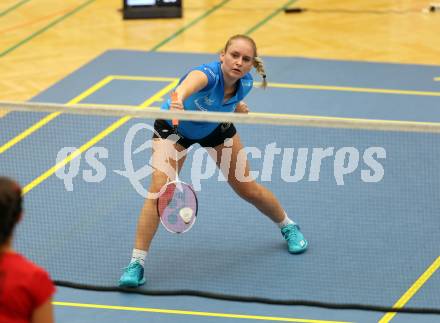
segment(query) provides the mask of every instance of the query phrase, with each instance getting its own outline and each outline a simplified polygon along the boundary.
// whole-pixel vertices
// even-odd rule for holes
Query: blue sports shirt
[[[253,84],[253,79],[249,72],[241,78],[237,84],[237,89],[235,95],[223,104],[224,92],[224,81],[220,62],[216,61],[208,64],[201,65],[192,69],[180,79],[179,84],[185,79],[189,72],[196,70],[202,71],[208,77],[208,84],[200,91],[189,96],[183,103],[185,110],[200,111],[227,112],[234,112],[236,105],[251,91]],[[210,134],[220,123],[185,121],[179,122],[178,130],[180,134],[189,139],[200,139]],[[168,98],[162,106],[162,109],[169,111],[170,101]]]

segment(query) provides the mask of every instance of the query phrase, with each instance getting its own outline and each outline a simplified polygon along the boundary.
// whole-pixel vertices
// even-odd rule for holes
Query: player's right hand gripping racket
[[[184,233],[191,229],[195,222],[197,217],[198,207],[198,203],[196,193],[190,185],[179,180],[178,173],[178,156],[177,147],[175,147],[176,172],[175,180],[168,182],[161,188],[157,202],[157,210],[162,224],[169,232],[176,233]],[[176,119],[172,119],[174,133],[178,136],[177,129],[179,121]],[[172,102],[176,102],[178,100],[176,92],[171,92],[171,98]]]

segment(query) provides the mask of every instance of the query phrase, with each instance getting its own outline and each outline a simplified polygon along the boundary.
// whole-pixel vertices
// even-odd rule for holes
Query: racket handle
[[[174,102],[178,100],[178,96],[176,92],[174,91],[172,92],[171,93],[171,102]],[[179,120],[177,119],[172,119],[172,124],[175,131],[176,131],[179,124]]]

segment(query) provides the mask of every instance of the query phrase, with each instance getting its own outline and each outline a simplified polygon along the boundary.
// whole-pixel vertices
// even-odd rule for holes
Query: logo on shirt
[[[209,68],[208,67],[204,67],[205,72],[206,70],[214,79],[216,77],[215,73]]]
[[[250,80],[243,80],[242,78],[241,82],[242,86],[247,87],[252,87],[252,83],[254,83]]]
[[[207,109],[200,104],[199,99],[200,98],[196,99],[195,98],[194,103],[199,110],[203,111],[207,111]]]
[[[210,106],[216,101],[213,99],[211,99],[207,96],[205,96],[204,99],[204,103],[209,106]]]

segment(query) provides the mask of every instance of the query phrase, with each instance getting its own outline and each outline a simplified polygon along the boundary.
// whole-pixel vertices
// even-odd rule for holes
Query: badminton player
[[[266,87],[266,76],[262,60],[258,57],[256,45],[253,39],[244,35],[235,35],[228,40],[217,61],[196,67],[182,77],[176,89],[177,99],[165,102],[162,109],[177,109],[227,112],[248,113],[248,106],[242,101],[252,88],[253,80],[249,72],[253,67],[262,78],[262,86]],[[301,232],[299,226],[293,221],[288,216],[273,193],[255,181],[244,181],[236,178],[235,173],[237,167],[244,168],[244,177],[248,176],[250,171],[248,160],[241,158],[244,154],[238,154],[243,147],[239,136],[233,124],[181,121],[178,128],[179,139],[174,146],[177,151],[182,152],[193,144],[198,143],[203,147],[211,147],[215,151],[214,158],[218,167],[226,174],[221,164],[222,150],[225,146],[225,140],[232,151],[231,160],[226,177],[230,186],[241,198],[253,205],[276,224],[280,228],[282,235],[287,242],[288,252],[295,254],[303,252],[308,248],[308,243]],[[118,285],[125,287],[136,287],[145,283],[144,272],[145,259],[159,222],[155,199],[147,197],[138,220],[135,244],[129,266],[125,268]],[[164,162],[164,154],[172,156],[164,142],[171,140],[162,140],[174,132],[171,122],[164,120],[156,120],[154,126],[157,133],[153,142],[153,168],[156,165],[149,188],[149,193],[157,193],[167,183],[168,177],[159,164]],[[176,166],[179,172],[186,157],[182,157],[172,165],[174,172]]]

